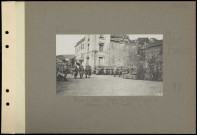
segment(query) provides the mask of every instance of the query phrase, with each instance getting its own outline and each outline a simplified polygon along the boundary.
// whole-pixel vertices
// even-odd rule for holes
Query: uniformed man
[[[67,65],[65,66],[64,67],[64,72],[63,70],[64,76],[64,81],[67,81],[68,67]]]
[[[133,73],[134,69],[134,66],[132,64],[130,73]]]
[[[99,69],[97,67],[96,69],[96,75],[100,74],[99,73]]]
[[[90,78],[92,71],[91,66],[89,66],[89,78]]]
[[[115,66],[113,72],[114,73],[114,77],[116,77],[117,68]]]
[[[79,67],[75,66],[74,71],[74,79],[76,79],[78,74],[78,68]]]
[[[104,68],[103,71],[104,75],[108,74],[107,73],[106,68]]]
[[[82,79],[83,78],[84,70],[83,66],[80,66],[79,69],[80,78]]]
[[[118,72],[119,78],[122,74],[122,68],[120,68]]]
[[[89,75],[89,79],[90,78],[91,74],[91,67],[90,66],[86,66],[85,71],[85,75],[87,79]]]
[[[137,68],[134,64],[133,66],[133,72],[136,73],[137,72]]]

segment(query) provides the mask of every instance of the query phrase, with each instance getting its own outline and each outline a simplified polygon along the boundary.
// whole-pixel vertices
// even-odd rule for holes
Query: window
[[[103,63],[103,57],[99,57],[99,65],[102,65]]]
[[[81,56],[82,62],[84,59],[84,54],[82,52]]]
[[[86,65],[89,65],[89,57],[87,57],[86,61]]]
[[[88,45],[88,53],[89,51],[89,43]]]
[[[100,34],[100,38],[104,38],[104,35],[102,34]]]
[[[99,45],[99,51],[103,51],[103,48],[104,44],[102,43],[100,44]]]

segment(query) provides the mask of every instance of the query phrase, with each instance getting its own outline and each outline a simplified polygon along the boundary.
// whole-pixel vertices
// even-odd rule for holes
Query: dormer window
[[[103,34],[100,34],[100,38],[105,38]]]

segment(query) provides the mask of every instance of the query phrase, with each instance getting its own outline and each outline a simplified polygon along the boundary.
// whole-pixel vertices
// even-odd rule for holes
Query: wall
[[[130,65],[135,64],[136,66],[137,60],[137,46],[134,46],[130,44],[121,43],[119,42],[115,42],[111,41],[110,46],[110,66],[132,66]]]
[[[92,68],[93,71],[95,67],[95,66],[99,66],[99,63],[99,57],[103,57],[104,59],[104,61],[102,65],[100,65],[101,66],[108,66],[109,62],[109,49],[110,39],[110,35],[108,34],[102,34],[106,37],[102,39],[100,38],[100,34],[96,34],[94,35],[86,35],[84,43],[85,44],[85,48],[84,50],[86,51],[82,51],[78,53],[77,54],[77,59],[80,59],[79,54],[84,53],[84,61],[82,63],[83,66],[86,66],[87,64],[87,57],[89,57],[89,64]],[[99,43],[104,43],[103,51],[99,51]],[[89,53],[88,50],[88,43],[89,45]],[[88,40],[89,37],[89,42]]]

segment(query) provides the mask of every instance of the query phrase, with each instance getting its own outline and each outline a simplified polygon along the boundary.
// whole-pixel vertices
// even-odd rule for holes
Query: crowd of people
[[[76,65],[73,67],[69,67],[66,65],[61,66],[57,67],[56,72],[57,77],[57,81],[67,81],[67,75],[70,74],[75,78],[73,79],[77,79],[79,75],[79,77],[81,80],[84,76],[85,74],[85,78],[90,78],[91,74],[91,66],[86,66],[85,68],[81,65]]]
[[[132,67],[125,67],[127,66],[120,67],[106,68],[96,68],[95,70],[95,74],[100,75],[114,75],[115,78],[117,74],[119,77],[124,74],[134,73],[135,70],[135,73],[137,69],[135,65],[130,66]]]
[[[73,71],[74,79],[76,79],[79,73],[80,80],[81,78],[82,80],[84,74],[85,76],[85,78],[90,78],[91,74],[91,66],[86,66],[84,70],[84,68],[81,64],[80,66],[75,66]]]
[[[162,72],[158,65],[156,64],[150,64],[149,68],[144,68],[143,64],[140,66],[139,64],[136,68],[135,64],[129,67],[122,67],[104,68],[95,68],[93,72],[92,73],[91,67],[92,66],[85,66],[85,68],[81,65],[76,65],[72,67],[70,67],[67,65],[59,66],[56,73],[57,75],[57,81],[67,81],[67,75],[70,74],[72,75],[74,79],[81,78],[79,79],[86,78],[90,78],[91,74],[91,73],[98,75],[112,75],[115,77],[117,76],[122,77],[128,79],[132,79],[134,75],[135,77],[133,78],[140,80],[151,80],[155,81],[160,80],[157,78],[161,78],[162,74]]]

